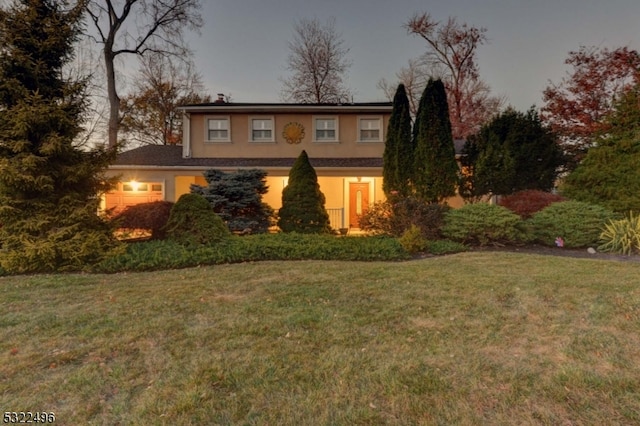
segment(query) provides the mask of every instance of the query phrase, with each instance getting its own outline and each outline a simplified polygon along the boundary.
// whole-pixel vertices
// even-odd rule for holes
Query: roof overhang
[[[140,165],[111,165],[108,170],[114,174],[121,172],[133,171],[162,172],[178,173],[183,172],[187,173],[202,172],[212,169],[217,169],[227,171],[246,170],[260,168],[275,176],[288,176],[291,167],[274,166],[272,167],[264,167],[223,165],[214,167],[208,166],[162,166]],[[382,176],[382,167],[374,167],[370,166],[364,167],[321,167],[313,167],[319,176]]]
[[[378,113],[380,114],[392,112],[392,103],[354,104],[260,104],[237,104],[229,103],[227,104],[211,104],[189,105],[178,107],[178,109],[186,113],[315,113],[319,114],[326,113]]]

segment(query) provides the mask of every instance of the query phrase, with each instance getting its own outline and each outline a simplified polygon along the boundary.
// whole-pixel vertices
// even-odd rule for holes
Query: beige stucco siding
[[[364,182],[369,183],[369,190],[368,199],[370,204],[385,199],[382,189],[382,179],[379,171],[373,170],[361,170],[351,175],[340,174],[338,170],[319,170],[318,182],[321,190],[325,196],[325,207],[329,210],[333,227],[348,226],[350,213],[349,192],[349,183]],[[206,181],[203,176],[204,170],[190,169],[192,170],[166,168],[162,170],[145,170],[120,168],[120,170],[110,170],[108,175],[120,177],[120,182],[125,183],[134,181],[139,183],[160,182],[163,186],[163,200],[175,202],[182,194],[189,193],[191,184],[206,185]],[[288,169],[268,170],[267,183],[269,190],[263,197],[263,201],[276,210],[282,207],[282,191],[288,183]],[[138,202],[145,202],[149,200],[142,199]]]
[[[380,118],[382,123],[380,142],[362,142],[358,140],[359,127],[358,120],[369,116],[361,114],[282,114],[278,115],[262,114],[209,114],[191,113],[190,137],[191,153],[192,158],[206,158],[210,157],[225,158],[251,157],[256,158],[296,158],[304,149],[310,157],[323,158],[332,158],[381,157],[384,150],[384,139],[389,117],[388,114],[372,115]],[[331,117],[337,118],[337,142],[320,142],[314,141],[314,118]],[[207,119],[228,118],[230,122],[230,142],[207,142],[206,127]],[[273,141],[265,142],[258,142],[250,141],[250,120],[254,118],[268,118],[274,121]],[[305,135],[300,144],[287,143],[283,135],[283,130],[288,123],[300,123],[304,128]]]

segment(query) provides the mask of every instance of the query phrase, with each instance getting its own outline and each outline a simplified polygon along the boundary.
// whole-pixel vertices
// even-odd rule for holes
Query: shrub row
[[[558,238],[562,240],[564,247],[575,248],[597,245],[607,222],[616,218],[615,214],[602,207],[575,201],[565,201],[554,203],[532,215],[530,219],[523,220],[520,216],[503,206],[480,203],[467,205],[446,214],[442,233],[446,237],[459,242],[483,245],[492,244],[506,244],[534,242],[550,246],[555,245]]]
[[[233,236],[213,244],[194,246],[185,246],[173,240],[140,242],[129,244],[125,253],[109,258],[96,266],[93,272],[111,273],[127,271],[143,271],[184,268],[193,266],[268,260],[334,260],[357,261],[393,261],[409,259],[409,255],[402,247],[397,239],[383,236],[361,237],[338,237],[327,235],[299,234],[295,233],[283,233],[267,235],[261,234],[241,237]]]

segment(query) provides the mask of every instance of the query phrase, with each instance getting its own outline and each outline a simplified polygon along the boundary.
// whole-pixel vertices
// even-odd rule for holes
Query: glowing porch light
[[[140,183],[134,180],[133,180],[129,182],[128,181],[128,185],[132,188],[132,191],[138,191],[140,186]]]

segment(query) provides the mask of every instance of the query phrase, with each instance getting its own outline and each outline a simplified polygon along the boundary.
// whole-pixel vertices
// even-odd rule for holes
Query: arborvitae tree
[[[463,164],[472,163],[472,173],[462,178],[467,181],[461,185],[466,191],[462,196],[477,197],[485,195],[508,195],[521,190],[536,190],[549,191],[554,187],[558,171],[563,162],[563,156],[556,139],[549,129],[543,126],[536,111],[533,108],[524,113],[509,109],[495,117],[491,122],[484,126],[479,133],[470,137],[464,149],[466,158]]]
[[[601,205],[617,212],[624,213],[640,210],[640,87],[625,94],[607,120],[608,133],[599,138],[597,146],[590,148],[585,158],[572,173],[568,175],[561,188],[561,193],[566,196],[581,201]]]
[[[108,189],[110,181],[103,174],[115,153],[100,150],[84,151],[74,145],[75,137],[79,134],[86,102],[84,82],[65,79],[62,68],[73,58],[73,46],[81,31],[82,2],[72,7],[66,2],[58,0],[20,0],[0,10],[0,125],[0,239],[2,245],[0,264],[6,271],[18,273],[70,270],[79,270],[104,258],[117,244],[108,225],[98,215],[99,195]]]
[[[430,79],[423,93],[413,129],[414,149],[412,181],[416,197],[426,202],[434,203],[440,202],[449,197],[455,195],[456,185],[458,181],[458,167],[455,157],[455,150],[452,135],[445,87],[441,80]]]
[[[411,133],[411,121],[409,100],[404,85],[400,83],[393,100],[393,108],[387,131],[385,148],[383,156],[383,189],[388,199],[395,195],[402,197],[409,195],[411,190],[410,180],[413,163],[413,144]]]
[[[309,161],[307,154],[304,149],[293,165],[289,173],[289,181],[282,194],[282,206],[279,212],[279,218],[278,225],[283,232],[316,233],[327,233],[331,231],[328,213],[325,208],[325,196],[320,190],[316,173]]]
[[[211,205],[214,212],[220,216],[231,231],[247,233],[264,233],[268,231],[273,213],[273,209],[262,201],[262,195],[266,194],[268,190],[266,183],[267,172],[260,169],[242,170],[232,173],[226,173],[215,169],[205,171],[204,176],[208,183],[206,187],[195,185],[191,186],[191,192],[202,195]]]

